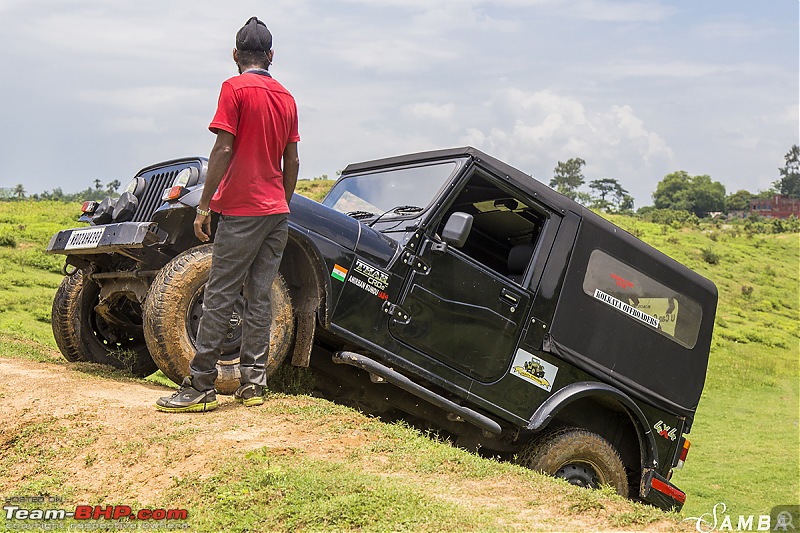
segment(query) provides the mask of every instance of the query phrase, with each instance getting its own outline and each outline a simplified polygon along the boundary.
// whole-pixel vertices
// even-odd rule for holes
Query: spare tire
[[[202,312],[203,294],[211,266],[213,244],[206,244],[186,251],[177,256],[161,269],[149,289],[144,308],[144,336],[153,359],[164,374],[178,384],[190,373],[190,363],[195,354],[195,341]],[[277,273],[272,285],[272,322],[270,332],[270,347],[266,370],[268,377],[280,366],[292,348],[295,328],[291,298],[283,277]],[[235,307],[217,367],[218,375],[215,385],[217,392],[230,395],[240,385],[239,350],[241,338],[241,326],[239,315],[243,300]]]
[[[99,302],[100,286],[89,278],[90,270],[84,269],[67,276],[62,281],[54,298],[51,319],[55,341],[65,359],[72,362],[82,361],[106,364],[129,372],[140,378],[151,374],[158,369],[149,353],[141,331],[141,309],[138,303],[127,298],[119,298],[114,305],[114,311],[124,318],[129,327],[120,327],[106,321],[95,309]]]

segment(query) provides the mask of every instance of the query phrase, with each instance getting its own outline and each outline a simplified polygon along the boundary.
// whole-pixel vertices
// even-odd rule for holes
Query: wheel
[[[562,428],[543,435],[527,444],[518,456],[518,462],[531,469],[566,480],[571,484],[594,489],[604,484],[612,486],[622,497],[628,497],[628,483],[625,469],[618,453],[610,443],[598,435],[589,431],[577,428]]]
[[[108,321],[95,310],[99,302],[100,285],[88,279],[88,270],[78,270],[74,274],[66,276],[62,281],[54,298],[51,317],[54,337],[63,356],[69,361],[97,362],[128,371],[140,378],[156,372],[157,368],[148,351],[141,329],[141,308],[138,303],[124,297],[119,298],[111,307],[111,311],[119,318],[113,322]],[[119,324],[128,324],[127,328]]]
[[[203,310],[203,292],[210,272],[213,244],[207,244],[189,250],[177,256],[161,269],[151,285],[145,302],[144,317],[144,335],[152,357],[163,373],[178,384],[190,373],[190,363],[195,353],[195,340]],[[270,332],[270,346],[266,372],[269,377],[278,368],[291,350],[294,336],[294,319],[290,295],[283,277],[278,272],[272,285],[272,322]],[[235,306],[217,367],[218,375],[215,385],[217,392],[230,395],[239,385],[239,349],[241,338],[241,325],[240,314],[244,300]]]

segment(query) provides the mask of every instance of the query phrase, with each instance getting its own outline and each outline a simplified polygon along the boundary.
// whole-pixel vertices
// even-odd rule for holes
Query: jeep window
[[[654,330],[687,348],[692,349],[696,343],[702,316],[702,309],[696,302],[679,292],[669,288],[600,250],[594,250],[591,254],[583,284],[583,290],[587,295],[615,308],[619,312],[626,314],[628,318]]]
[[[523,284],[525,273],[533,257],[540,234],[547,218],[543,210],[524,198],[521,194],[499,184],[487,176],[476,172],[463,188],[445,214],[437,230],[439,234],[450,215],[454,212],[464,212],[473,216],[473,225],[465,244],[459,251],[497,273],[519,284]]]
[[[441,188],[457,170],[458,164],[453,161],[442,163],[400,168],[345,177],[335,184],[322,203],[338,212],[357,214],[361,218],[368,218],[386,213],[382,218],[391,218],[392,214],[387,212],[401,206],[425,208],[432,202]],[[401,215],[406,211],[398,210],[397,216]]]

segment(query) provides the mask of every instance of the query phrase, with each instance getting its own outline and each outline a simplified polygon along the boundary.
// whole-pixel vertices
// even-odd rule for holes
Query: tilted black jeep
[[[274,310],[269,371],[274,370],[291,352],[291,364],[316,368],[321,391],[373,413],[395,414],[446,433],[459,445],[515,456],[520,463],[586,487],[610,484],[617,492],[668,509],[681,507],[686,495],[669,482],[673,469],[682,466],[689,446],[687,439],[704,383],[717,300],[714,284],[527,175],[471,147],[407,155],[348,166],[321,204],[296,194],[291,201],[290,235],[280,273],[273,285]],[[144,376],[158,368],[177,383],[188,373],[213,244],[200,244],[191,230],[207,167],[203,158],[168,161],[140,171],[119,199],[84,205],[88,227],[62,231],[52,238],[47,251],[66,255],[68,273],[54,299],[52,329],[66,359],[108,363]],[[228,394],[238,385],[239,309],[233,309],[216,388]]]

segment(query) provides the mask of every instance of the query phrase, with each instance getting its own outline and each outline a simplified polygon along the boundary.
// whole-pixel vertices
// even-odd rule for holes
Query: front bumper
[[[98,226],[92,226],[62,230],[52,237],[46,251],[50,253],[69,255],[92,255],[140,249],[154,245],[163,244],[169,235],[152,222],[125,222]]]
[[[640,489],[640,496],[644,501],[662,509],[669,511],[680,511],[686,500],[686,494],[652,469],[646,469],[642,477]]]

